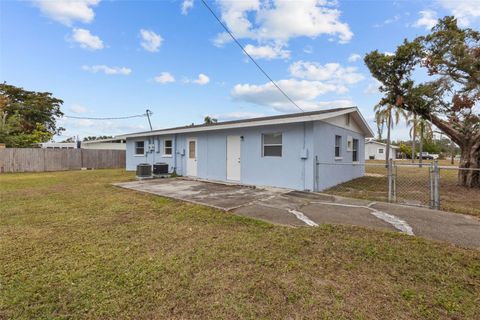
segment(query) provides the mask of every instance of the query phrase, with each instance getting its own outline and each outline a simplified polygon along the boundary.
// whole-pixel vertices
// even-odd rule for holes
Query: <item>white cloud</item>
[[[235,85],[231,93],[232,98],[239,101],[243,101],[260,105],[273,107],[274,109],[284,111],[293,111],[295,108],[272,83],[269,82],[262,85],[240,84]],[[324,94],[336,91],[337,87],[332,84],[328,84],[318,81],[312,81],[292,79],[277,80],[277,83],[287,95],[304,109],[319,109],[313,100]]]
[[[84,29],[80,28],[74,28],[72,32],[71,39],[73,41],[79,44],[81,48],[83,48],[91,50],[96,50],[103,49],[104,47],[103,41],[97,36],[91,34],[89,30]]]
[[[74,136],[78,135],[82,136],[113,135],[124,134],[128,132],[142,131],[146,128],[146,124],[136,123],[132,123],[132,119],[120,121],[109,121],[111,120],[96,121],[85,119],[58,118],[58,124],[66,129],[66,131],[62,133],[62,136]]]
[[[200,73],[197,79],[191,81],[191,82],[196,84],[203,85],[208,84],[210,82],[210,78],[206,75],[202,73]]]
[[[175,82],[175,78],[168,72],[162,72],[162,73],[154,78],[155,82],[163,84],[170,83],[171,83]]]
[[[387,51],[386,50],[383,54],[387,56],[394,56],[395,54],[395,53]]]
[[[64,1],[42,0],[33,0],[34,4],[39,7],[42,13],[52,19],[66,25],[70,26],[73,22],[78,21],[85,23],[90,23],[94,18],[95,14],[92,8],[98,4],[101,0],[78,0]]]
[[[73,105],[69,108],[71,112],[78,114],[86,113],[89,110],[85,107],[80,105]]]
[[[357,54],[353,53],[355,54],[351,54],[348,59],[349,62],[355,62],[361,59],[362,58],[361,55]]]
[[[133,71],[129,68],[123,67],[111,67],[104,65],[94,65],[90,66],[86,65],[83,65],[82,68],[83,70],[95,73],[101,72],[108,75],[128,75]]]
[[[304,47],[303,52],[307,53],[308,54],[312,54],[313,52],[313,47],[309,45],[308,45]]]
[[[141,44],[142,47],[146,50],[150,52],[158,52],[161,45],[163,41],[163,39],[160,35],[155,33],[154,31],[150,30],[141,29],[140,31],[140,35],[142,39]]]
[[[357,67],[343,67],[337,63],[328,63],[324,65],[321,65],[314,62],[302,61],[297,61],[290,65],[289,70],[292,76],[303,79],[318,81],[325,81],[331,84],[335,84],[341,87],[348,85],[354,84],[364,79],[364,76],[357,72]]]
[[[290,51],[282,49],[282,46],[271,46],[267,45],[263,46],[256,46],[249,44],[244,47],[247,53],[254,58],[260,59],[264,59],[268,60],[280,58],[283,59],[288,59],[290,56]]]
[[[376,23],[378,24],[373,25],[373,27],[378,28],[386,25],[391,24],[400,20],[400,16],[398,15],[393,16],[395,17],[389,18],[385,20],[381,23]]]
[[[429,30],[435,26],[437,22],[437,15],[435,11],[429,10],[424,10],[419,12],[420,17],[413,25],[413,26],[418,27],[423,27],[428,30]]]
[[[272,42],[281,47],[286,46],[291,38],[300,37],[306,37],[315,38],[322,35],[336,36],[341,44],[349,42],[353,35],[347,23],[341,22],[340,17],[341,12],[336,8],[334,3],[324,0],[306,0],[300,1],[278,0],[267,1],[255,0],[234,1],[228,0],[220,0],[221,19],[237,38],[250,39],[257,41],[261,47]],[[217,35],[214,41],[215,45],[219,46],[232,40],[226,32]]]
[[[480,18],[480,5],[478,0],[437,0],[440,6],[447,10],[457,18],[460,26],[468,26],[474,21]]]
[[[261,117],[265,116],[265,115],[261,113],[251,112],[243,112],[239,111],[241,112],[234,112],[222,114],[218,114],[211,116],[214,118],[224,121],[233,120],[237,120],[253,118]]]
[[[182,2],[182,6],[181,11],[183,15],[187,15],[189,11],[193,8],[194,4],[194,1],[192,0],[185,0]]]

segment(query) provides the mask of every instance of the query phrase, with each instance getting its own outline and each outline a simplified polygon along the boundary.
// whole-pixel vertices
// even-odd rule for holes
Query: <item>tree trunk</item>
[[[461,157],[459,167],[460,169],[458,173],[458,183],[459,185],[471,188],[480,188],[480,140],[479,139],[472,141],[467,141],[461,148]]]
[[[390,142],[391,130],[392,110],[390,110],[389,113],[388,117],[387,130],[387,134],[386,153],[386,161],[385,163],[387,167],[389,165],[390,151]]]

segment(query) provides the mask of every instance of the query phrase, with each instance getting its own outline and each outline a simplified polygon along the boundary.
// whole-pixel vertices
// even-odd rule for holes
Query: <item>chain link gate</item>
[[[421,163],[417,163],[407,164],[408,163],[399,164],[390,160],[387,168],[388,176],[388,198],[389,202],[401,203],[409,205],[427,206],[433,209],[440,209],[440,169],[437,161],[425,164]],[[415,184],[415,188],[411,187]]]

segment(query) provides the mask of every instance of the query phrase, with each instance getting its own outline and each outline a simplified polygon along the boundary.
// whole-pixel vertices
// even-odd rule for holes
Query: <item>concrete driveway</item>
[[[466,247],[480,249],[480,219],[474,217],[453,213],[422,208],[385,203],[379,203],[322,194],[301,192],[274,188],[261,188],[200,181],[181,178],[162,179],[138,181],[114,184],[120,187],[209,206],[277,224],[296,226],[317,226],[324,223],[333,224],[355,225],[369,228],[402,232],[406,234],[444,241]]]

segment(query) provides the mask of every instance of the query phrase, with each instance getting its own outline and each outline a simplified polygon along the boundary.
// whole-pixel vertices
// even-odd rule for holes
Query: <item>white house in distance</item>
[[[221,122],[213,124],[194,125],[135,133],[124,135],[126,139],[126,170],[135,170],[137,165],[161,163],[168,166],[168,171],[189,177],[220,181],[226,181],[248,185],[281,187],[299,190],[319,191],[364,175],[364,143],[366,137],[373,137],[373,133],[357,107],[350,107],[232,121]]]
[[[125,138],[121,137],[114,137],[114,138],[85,141],[81,141],[81,148],[84,149],[93,149],[114,150],[126,150],[126,142]]]
[[[126,150],[126,142],[125,138],[121,137],[114,137],[114,138],[84,141],[80,143],[74,142],[53,142],[39,143],[38,146],[44,149],[83,149],[120,150]]]
[[[387,145],[384,143],[369,139],[368,138],[366,142],[365,140],[365,160],[386,160],[386,153]],[[397,159],[397,155],[399,148],[398,146],[390,145],[390,151],[389,158],[394,160]]]

